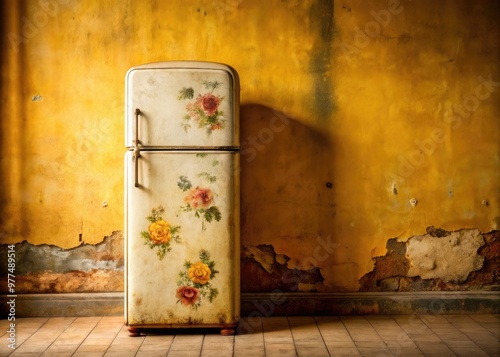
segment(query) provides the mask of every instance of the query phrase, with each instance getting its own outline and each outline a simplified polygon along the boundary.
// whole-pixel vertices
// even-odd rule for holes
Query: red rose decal
[[[199,295],[199,291],[197,288],[186,286],[181,286],[176,289],[176,297],[180,299],[181,303],[188,306],[190,305],[194,305],[198,299]]]
[[[215,114],[221,101],[221,98],[216,96],[212,94],[206,94],[203,96],[198,98],[199,103],[200,103],[203,110],[208,116]]]
[[[182,119],[182,126],[186,132],[194,123],[199,128],[206,128],[208,134],[216,130],[224,129],[226,118],[224,117],[224,113],[219,107],[224,98],[224,97],[214,93],[215,90],[220,87],[223,83],[216,81],[203,81],[202,83],[205,87],[206,91],[205,94],[198,94],[195,97],[195,90],[191,87],[183,87],[179,92],[178,100],[192,100],[186,104],[186,110],[187,112]]]

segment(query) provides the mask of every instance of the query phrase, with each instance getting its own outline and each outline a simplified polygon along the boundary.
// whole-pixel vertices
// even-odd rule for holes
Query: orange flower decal
[[[188,271],[188,275],[189,279],[195,283],[202,284],[202,285],[207,283],[210,279],[211,271],[207,264],[204,263],[200,261],[191,265]]]
[[[149,236],[151,241],[156,244],[165,244],[169,242],[171,238],[171,234],[170,230],[171,228],[169,223],[163,220],[159,220],[159,221],[151,223],[148,229]]]
[[[168,252],[172,249],[170,245],[172,241],[178,243],[182,240],[179,235],[180,226],[173,226],[161,216],[165,211],[163,207],[160,206],[151,210],[151,215],[146,218],[150,223],[147,229],[141,232],[141,237],[145,240],[145,244],[152,249],[157,250],[157,255],[161,261],[167,252]]]
[[[213,280],[219,272],[215,269],[215,261],[210,259],[210,254],[205,250],[200,250],[199,255],[199,262],[193,263],[187,260],[184,264],[184,270],[179,272],[179,279],[177,282],[176,297],[178,298],[177,302],[195,309],[201,306],[203,301],[206,300],[211,303],[218,296],[218,289],[212,286],[212,282]]]

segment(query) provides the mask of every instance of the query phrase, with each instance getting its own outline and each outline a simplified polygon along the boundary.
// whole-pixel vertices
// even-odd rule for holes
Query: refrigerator
[[[208,62],[180,61],[146,64],[131,68],[125,76],[125,141],[127,149],[125,156],[125,222],[124,233],[125,267],[124,318],[131,337],[139,335],[147,328],[217,328],[223,334],[233,334],[240,315],[239,169],[239,81],[236,71],[228,65]]]

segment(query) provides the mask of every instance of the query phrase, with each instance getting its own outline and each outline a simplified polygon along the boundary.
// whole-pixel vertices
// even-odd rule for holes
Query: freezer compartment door
[[[134,147],[136,139],[139,146],[156,148],[203,147],[239,147],[239,85],[237,73],[230,67],[225,65],[205,62],[163,62],[131,68],[126,75],[126,147]]]
[[[142,152],[139,161],[140,186],[134,186],[135,164],[132,151],[125,154],[126,183],[125,216],[125,274],[126,278],[125,299],[125,319],[129,326],[148,326],[223,325],[236,323],[239,317],[240,302],[239,217],[239,182],[237,169],[239,154],[235,152]]]

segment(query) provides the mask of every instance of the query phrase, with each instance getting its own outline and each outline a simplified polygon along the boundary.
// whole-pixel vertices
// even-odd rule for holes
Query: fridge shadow
[[[272,108],[257,104],[247,104],[240,107],[241,159],[241,238],[243,246],[271,245],[276,254],[284,254],[292,260],[287,265],[307,270],[316,267],[315,263],[321,263],[313,256],[318,246],[317,237],[333,236],[333,220],[335,213],[333,171],[333,152],[331,139],[327,134],[294,119]],[[258,284],[263,292],[276,285],[278,277],[267,276],[274,282],[261,280]],[[255,276],[246,278],[244,270],[242,276],[243,281],[255,280]],[[279,287],[289,291],[295,289],[288,289],[281,280]],[[291,281],[290,284],[297,286],[297,281]],[[259,287],[253,286],[251,291],[255,291]]]

